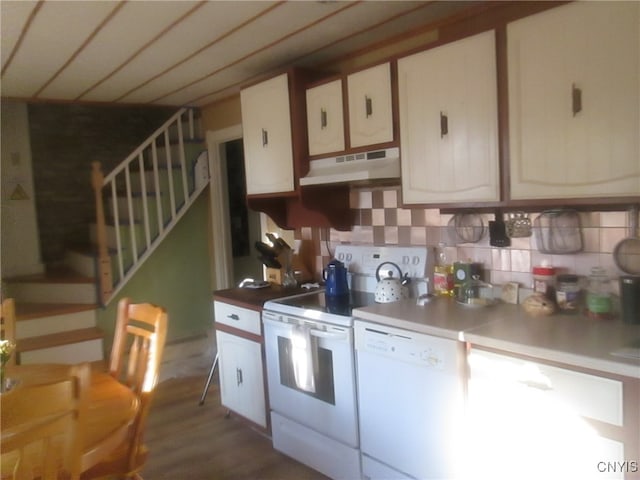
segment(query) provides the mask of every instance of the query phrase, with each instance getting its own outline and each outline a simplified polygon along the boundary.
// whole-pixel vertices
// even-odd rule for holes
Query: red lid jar
[[[555,280],[556,270],[554,267],[546,265],[533,266],[533,288],[535,293],[541,294],[552,300],[554,299],[555,293]]]

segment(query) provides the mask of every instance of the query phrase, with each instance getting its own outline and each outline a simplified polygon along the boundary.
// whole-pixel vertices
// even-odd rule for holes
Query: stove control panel
[[[433,252],[426,247],[405,247],[381,246],[337,245],[335,252],[335,258],[344,263],[348,270],[352,273],[370,276],[375,276],[378,266],[385,262],[392,262],[399,266],[403,273],[412,278],[423,278],[428,277],[432,270],[433,264]],[[394,276],[399,275],[394,271]]]

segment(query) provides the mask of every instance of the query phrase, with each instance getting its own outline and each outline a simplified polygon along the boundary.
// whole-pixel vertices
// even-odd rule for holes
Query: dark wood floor
[[[150,451],[150,456],[142,475],[145,480],[210,480],[262,479],[267,480],[325,480],[326,477],[274,450],[270,439],[233,416],[226,418],[226,409],[220,405],[220,397],[216,372],[204,405],[198,406],[207,371],[199,375],[170,379],[159,384],[150,412],[145,439]]]

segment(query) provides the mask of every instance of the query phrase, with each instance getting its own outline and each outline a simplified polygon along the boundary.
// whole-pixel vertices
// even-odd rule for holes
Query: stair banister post
[[[101,304],[105,305],[109,299],[113,292],[111,264],[108,252],[106,224],[102,191],[104,180],[104,175],[102,171],[100,162],[94,161],[92,164],[92,172],[91,176],[92,186],[94,190],[96,207],[96,232],[98,251],[98,281]]]

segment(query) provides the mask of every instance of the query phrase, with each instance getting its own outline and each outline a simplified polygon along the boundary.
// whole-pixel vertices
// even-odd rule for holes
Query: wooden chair
[[[146,461],[148,450],[143,443],[143,434],[151,402],[158,379],[158,373],[165,342],[168,317],[166,311],[162,308],[148,303],[132,304],[129,298],[122,298],[118,305],[116,325],[110,359],[109,370],[113,376],[130,387],[139,397],[140,409],[130,430],[127,440],[114,451],[107,460],[99,463],[82,474],[82,480],[112,476],[141,479],[140,472]]]
[[[15,325],[16,321],[15,314],[15,303],[13,298],[7,298],[2,301],[0,313],[0,339],[5,340],[9,340],[15,344],[16,340],[15,333],[16,326]],[[14,352],[7,362],[7,365],[15,365],[16,363],[17,352]]]
[[[13,390],[2,395],[1,437],[0,446],[2,461],[2,477],[17,480],[29,480],[37,478],[42,480],[79,479],[81,471],[82,437],[88,406],[88,391],[90,384],[91,367],[88,363],[69,366],[66,375],[57,381],[46,384],[17,387]]]

